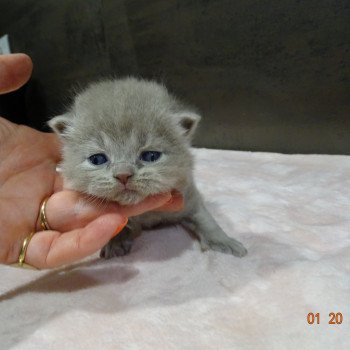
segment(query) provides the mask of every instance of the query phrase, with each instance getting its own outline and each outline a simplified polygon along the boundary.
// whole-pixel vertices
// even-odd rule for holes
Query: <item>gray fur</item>
[[[135,204],[150,195],[178,189],[184,195],[185,207],[180,213],[150,212],[131,219],[124,231],[109,242],[101,252],[101,256],[107,258],[128,253],[131,247],[132,238],[140,233],[141,228],[150,228],[158,224],[171,223],[181,223],[197,235],[203,249],[211,249],[241,257],[247,252],[241,243],[227,236],[208,212],[194,183],[192,172],[193,162],[190,150],[190,142],[200,117],[197,113],[186,107],[169,94],[165,87],[154,82],[128,78],[120,80],[111,80],[99,82],[91,85],[84,91],[76,96],[74,104],[67,114],[53,118],[48,124],[60,136],[63,143],[63,160],[61,164],[62,173],[66,187],[100,198],[117,201],[122,204]],[[88,160],[89,155],[104,152],[110,159],[110,163],[97,166],[92,165]],[[139,159],[140,152],[147,151],[159,151],[163,153],[158,161],[147,163]],[[122,173],[130,175],[127,185],[128,191],[115,177]]]

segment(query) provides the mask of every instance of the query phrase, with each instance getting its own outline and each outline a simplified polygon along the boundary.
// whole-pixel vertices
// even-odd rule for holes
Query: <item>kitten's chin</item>
[[[112,200],[117,202],[122,205],[133,205],[138,203],[142,201],[145,197],[138,193],[138,192],[130,190],[125,190],[117,194],[111,198]]]

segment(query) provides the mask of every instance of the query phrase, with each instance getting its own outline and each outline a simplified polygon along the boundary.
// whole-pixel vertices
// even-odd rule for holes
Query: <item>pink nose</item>
[[[132,176],[132,174],[128,173],[124,173],[120,174],[117,174],[115,177],[119,182],[125,185]]]

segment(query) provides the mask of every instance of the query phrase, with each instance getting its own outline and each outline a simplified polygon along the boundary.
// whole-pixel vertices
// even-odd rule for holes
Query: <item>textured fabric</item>
[[[130,256],[104,261],[95,256],[68,268],[54,271],[28,271],[1,266],[0,307],[0,349],[11,349],[205,349],[350,349],[350,157],[319,155],[287,155],[195,149],[197,182],[208,207],[228,234],[240,240],[248,249],[248,255],[241,259],[215,252],[201,252],[197,241],[178,225],[145,232],[136,241]],[[330,312],[343,314],[343,324],[328,324]],[[309,312],[319,313],[320,324],[308,325],[307,316]]]

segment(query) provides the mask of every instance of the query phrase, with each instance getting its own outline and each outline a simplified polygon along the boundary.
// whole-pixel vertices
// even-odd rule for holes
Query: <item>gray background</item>
[[[83,86],[88,82],[100,77],[134,75],[161,80],[177,95],[197,107],[203,113],[203,119],[195,140],[195,145],[216,148],[293,153],[327,153],[350,154],[349,132],[350,128],[350,64],[350,0],[282,0],[278,1],[242,0],[231,1],[225,0],[115,0],[0,0],[0,34],[9,33],[12,51],[27,52],[33,59],[35,67],[32,79],[22,94],[27,123],[41,129],[49,117],[62,112],[70,100],[72,86]]]

